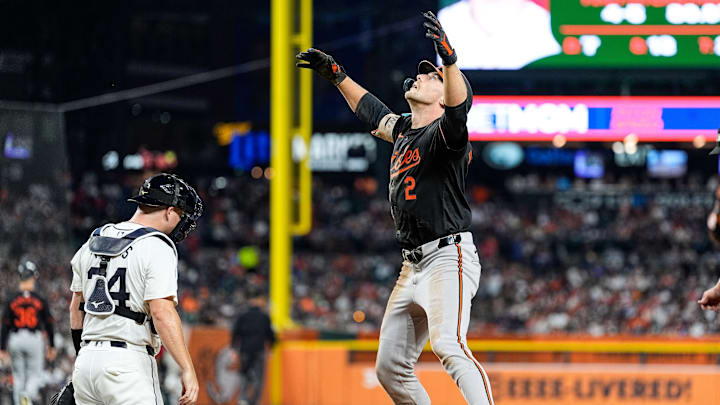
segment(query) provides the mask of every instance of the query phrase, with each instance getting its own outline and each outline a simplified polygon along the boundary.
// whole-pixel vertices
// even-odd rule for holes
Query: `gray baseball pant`
[[[457,384],[467,402],[472,405],[494,405],[489,379],[483,367],[475,360],[467,346],[466,335],[468,329],[471,301],[478,289],[481,268],[471,232],[460,233],[461,242],[438,249],[438,240],[422,245],[423,258],[418,263],[404,262],[399,277],[388,301],[380,333],[379,348],[376,361],[376,371],[378,379],[395,404],[431,404],[430,399],[414,372],[414,367],[429,338],[434,353],[440,360],[444,369]]]
[[[8,351],[11,355],[13,378],[13,398],[14,404],[19,405],[22,397],[24,396],[35,402],[39,401],[39,391],[42,385],[45,344],[42,333],[38,332],[32,332],[26,329],[21,329],[9,335],[8,344]]]

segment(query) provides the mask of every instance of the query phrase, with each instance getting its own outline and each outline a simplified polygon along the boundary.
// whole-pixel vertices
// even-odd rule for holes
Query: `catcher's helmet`
[[[169,206],[180,208],[183,212],[181,220],[169,236],[176,243],[185,239],[196,227],[196,222],[203,212],[203,205],[201,199],[193,187],[176,175],[164,173],[160,173],[145,180],[137,195],[127,200],[142,205],[154,207]]]
[[[26,280],[32,278],[38,278],[39,274],[36,264],[32,261],[26,258],[22,258],[18,266],[18,273],[21,280]]]

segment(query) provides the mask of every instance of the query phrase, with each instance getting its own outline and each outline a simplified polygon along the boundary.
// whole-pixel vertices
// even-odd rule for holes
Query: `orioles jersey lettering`
[[[410,151],[407,147],[403,152],[395,152],[391,160],[391,178],[396,176],[401,173],[419,164],[420,164],[421,159],[418,147]]]

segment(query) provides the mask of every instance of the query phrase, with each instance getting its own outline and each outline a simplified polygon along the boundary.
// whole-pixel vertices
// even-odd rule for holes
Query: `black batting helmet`
[[[196,227],[196,222],[203,213],[203,205],[201,199],[193,187],[176,175],[164,173],[160,173],[145,180],[137,195],[128,199],[128,201],[147,206],[156,207],[169,206],[178,208],[183,211],[180,222],[169,236],[174,242],[179,242],[185,239]]]

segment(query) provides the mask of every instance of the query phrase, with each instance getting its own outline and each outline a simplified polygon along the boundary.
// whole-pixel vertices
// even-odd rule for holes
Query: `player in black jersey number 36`
[[[348,77],[344,69],[331,56],[312,48],[297,55],[297,66],[312,69],[335,85],[358,117],[369,126],[375,136],[394,144],[389,173],[391,213],[396,227],[396,237],[402,249],[403,266],[387,305],[381,328],[376,367],[378,380],[396,404],[430,404],[430,398],[414,373],[414,366],[429,338],[433,350],[470,404],[493,404],[489,378],[483,368],[473,357],[466,342],[471,300],[478,289],[481,267],[469,228],[471,221],[471,212],[465,196],[465,180],[472,155],[466,123],[468,113],[472,105],[472,90],[468,81],[455,64],[457,56],[440,24],[431,12],[425,12],[425,36],[431,40],[444,65],[441,69],[426,61],[419,62],[417,78],[405,80],[403,89],[412,114],[396,115],[378,99]]]

